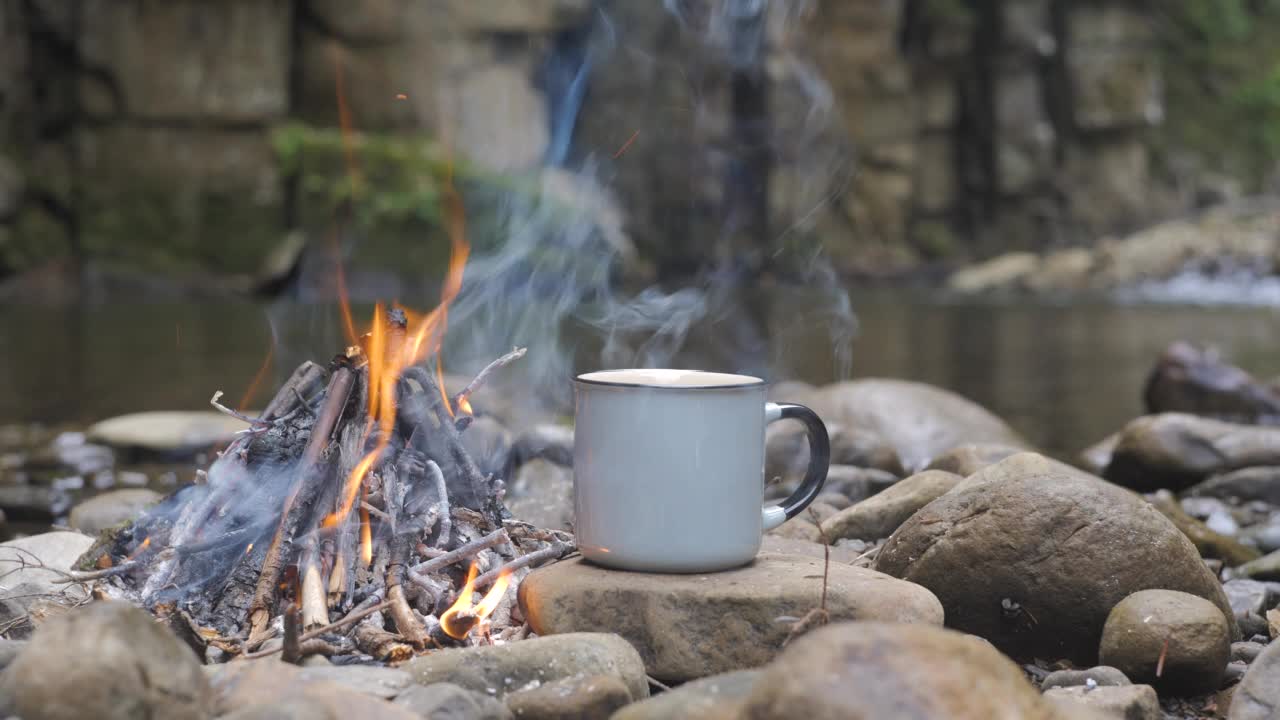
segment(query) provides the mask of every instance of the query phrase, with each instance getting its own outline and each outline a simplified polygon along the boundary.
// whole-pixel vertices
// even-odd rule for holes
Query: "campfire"
[[[469,397],[495,371],[525,354],[520,348],[492,362],[455,396],[446,393],[439,356],[450,302],[460,287],[467,246],[456,241],[440,305],[421,316],[400,307],[376,306],[368,332],[355,338],[349,312],[343,309],[353,344],[323,367],[310,361],[298,367],[257,418],[245,416],[212,400],[215,406],[249,423],[193,485],[179,490],[122,529],[100,540],[82,560],[78,581],[96,581],[99,595],[123,598],[144,606],[213,655],[254,657],[279,650],[293,662],[309,654],[397,662],[429,648],[514,639],[528,631],[513,601],[515,587],[530,568],[573,551],[572,536],[512,520],[503,503],[504,480],[481,473],[461,440],[473,418]]]

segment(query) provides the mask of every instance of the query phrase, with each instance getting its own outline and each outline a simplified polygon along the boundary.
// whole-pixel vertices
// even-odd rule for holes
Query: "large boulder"
[[[665,682],[682,682],[716,673],[758,666],[767,662],[782,648],[794,622],[818,607],[823,595],[823,563],[822,559],[779,555],[761,555],[750,565],[730,571],[706,574],[621,573],[597,567],[581,560],[566,561],[536,570],[521,583],[519,598],[533,631],[542,635],[586,631],[610,631],[624,636],[640,653],[649,674]],[[943,615],[937,599],[925,589],[868,569],[832,562],[827,573],[826,604],[833,620],[877,620],[942,625]]]
[[[507,644],[441,650],[417,657],[403,666],[421,685],[445,682],[500,698],[521,689],[580,675],[613,675],[621,679],[633,698],[640,699],[649,696],[644,666],[636,649],[616,634],[580,632],[526,640]]]
[[[1280,465],[1280,428],[1235,424],[1181,413],[1167,413],[1134,419],[1122,431],[1104,475],[1109,480],[1142,492],[1165,488],[1176,491],[1189,487],[1212,475],[1252,466]]]
[[[201,666],[191,649],[144,611],[122,602],[95,602],[45,623],[38,629],[31,643],[0,677],[0,694],[7,695],[16,714],[29,720],[74,720],[87,717],[124,720],[142,717],[184,719],[207,718],[213,716],[213,695]]]
[[[830,625],[799,638],[759,675],[739,717],[745,720],[781,720],[800,717],[810,720],[868,720],[884,718],[947,718],[951,720],[987,720],[994,718],[1044,719],[1061,717],[1025,678],[1017,666],[980,639],[935,627],[874,622],[858,622]]]
[[[864,379],[837,383],[821,388],[812,399],[813,409],[828,423],[879,436],[895,450],[906,470],[912,472],[922,469],[936,457],[957,446],[969,443],[998,444],[1026,448],[1028,443],[1003,421],[975,403],[951,392],[927,384],[893,379]]]
[[[1118,669],[1135,682],[1151,684],[1165,693],[1195,695],[1216,691],[1220,685],[1231,653],[1231,635],[1229,621],[1214,604],[1200,597],[1180,592],[1164,590],[1144,590],[1131,595],[1113,607],[1104,627],[1099,653],[1101,662]]]
[[[1253,662],[1234,693],[1227,720],[1274,720],[1280,712],[1280,642],[1272,642]]]
[[[1180,341],[1172,344],[1160,357],[1148,377],[1144,391],[1144,400],[1148,413],[1181,412],[1246,423],[1269,422],[1274,425],[1280,423],[1280,390],[1257,379],[1245,371],[1228,363],[1213,349],[1199,347]]]
[[[827,542],[833,543],[841,539],[875,540],[887,537],[918,510],[955,487],[963,479],[960,475],[938,470],[928,470],[904,479],[881,492],[840,511],[822,522],[821,529]]]
[[[877,557],[876,570],[928,587],[942,600],[948,626],[987,638],[1003,651],[1019,659],[1069,659],[1078,664],[1094,664],[1103,627],[1114,604],[1136,591],[1154,588],[1179,590],[1211,600],[1229,619],[1233,613],[1216,577],[1204,566],[1193,544],[1167,519],[1134,493],[1039,455],[1025,452],[982,470],[913,515],[890,538]]]

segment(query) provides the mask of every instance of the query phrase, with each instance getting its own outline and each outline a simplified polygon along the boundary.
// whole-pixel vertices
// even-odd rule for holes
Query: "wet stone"
[[[601,632],[575,632],[548,637],[540,637],[502,645],[440,650],[416,658],[402,666],[420,684],[453,683],[467,689],[500,698],[511,692],[581,674],[609,674],[620,678],[634,698],[648,697],[648,687],[644,666],[634,647],[617,635]]]
[[[1280,464],[1274,465],[1249,467],[1213,476],[1192,487],[1188,492],[1191,496],[1215,498],[1237,502],[1254,501],[1261,501],[1280,506]]]
[[[1257,656],[1235,691],[1228,716],[1229,720],[1274,720],[1277,711],[1280,707],[1280,642],[1273,642]]]
[[[99,422],[89,427],[88,438],[118,448],[138,449],[166,455],[184,455],[207,449],[232,439],[235,433],[246,428],[245,422],[218,412],[190,411],[152,411],[121,416]]]
[[[1129,678],[1122,672],[1116,668],[1108,666],[1098,666],[1081,670],[1060,670],[1048,674],[1041,683],[1041,690],[1047,690],[1058,687],[1071,687],[1088,685],[1090,681],[1098,686],[1123,686],[1132,684]]]
[[[141,717],[196,719],[212,716],[212,694],[199,662],[191,650],[144,611],[121,602],[95,602],[48,621],[38,629],[31,642],[0,676],[0,686],[9,697],[16,714],[29,720],[70,720],[87,717],[124,720]]]
[[[829,468],[827,480],[824,486],[825,491],[838,493],[855,503],[875,495],[899,481],[900,476],[886,471],[872,468],[863,468],[846,465],[833,465]]]
[[[1163,488],[1176,491],[1188,488],[1213,475],[1259,465],[1280,465],[1280,428],[1234,424],[1185,414],[1166,413],[1138,418],[1129,423],[1123,430],[1105,474],[1108,480],[1145,493]]]
[[[1060,687],[1047,690],[1044,694],[1045,699],[1072,718],[1084,711],[1101,720],[1160,720],[1164,718],[1156,691],[1150,685],[1125,685],[1127,686]]]
[[[619,678],[609,675],[586,675],[566,678],[509,694],[504,700],[515,718],[526,720],[592,720],[609,717],[617,710],[629,704],[632,700],[629,690]]]
[[[1273,594],[1270,588],[1266,583],[1254,580],[1244,579],[1232,579],[1223,584],[1223,588],[1233,611],[1237,616],[1251,613],[1260,614],[1270,607]]]
[[[136,488],[110,491],[98,495],[83,502],[72,509],[69,520],[70,527],[89,535],[95,535],[101,531],[137,517],[141,511],[161,498],[160,493],[147,489]]]
[[[1250,641],[1232,642],[1230,656],[1232,661],[1239,661],[1247,663],[1252,663],[1261,652],[1265,649],[1266,645],[1259,643]]]
[[[918,510],[955,487],[962,479],[960,475],[938,470],[921,472],[902,480],[878,494],[857,503],[822,521],[821,529],[828,542],[844,539],[876,540],[887,537]]]
[[[708,677],[686,683],[647,700],[629,705],[612,716],[610,720],[666,720],[670,718],[681,718],[687,720],[709,720],[736,717],[736,710],[750,693],[759,675],[760,670],[743,670]]]
[[[737,716],[757,720],[789,720],[793,718],[947,718],[951,720],[987,720],[998,717],[1043,720],[1060,717],[1025,678],[1020,668],[979,638],[932,626],[874,622],[838,623],[812,631],[791,643],[776,660],[762,670]]]
[[[1230,654],[1231,631],[1220,609],[1207,600],[1187,593],[1165,590],[1146,590],[1132,594],[1116,605],[1108,617],[1103,632],[1099,654],[1103,663],[1118,668],[1134,681],[1151,683],[1163,692],[1180,695],[1192,695],[1219,690]]]
[[[511,720],[512,714],[503,703],[487,695],[471,691],[451,683],[435,683],[428,685],[417,685],[406,690],[397,696],[394,703],[422,718],[433,720]]]
[[[1095,664],[1102,630],[1114,605],[1134,592],[1150,588],[1177,589],[1207,598],[1219,609],[1225,625],[1232,612],[1217,578],[1205,567],[1192,543],[1165,517],[1133,493],[1065,465],[1029,452],[983,469],[912,516],[889,539],[876,558],[875,569],[929,588],[942,600],[948,626],[984,637],[1015,659],[1069,659],[1078,664]]]
[[[535,570],[520,585],[520,604],[534,631],[542,635],[586,631],[612,631],[627,639],[639,652],[649,673],[662,682],[678,683],[721,672],[756,667],[768,662],[781,648],[795,622],[817,607],[822,594],[823,561],[816,558],[762,554],[749,566],[712,574],[673,574],[617,572],[596,567],[578,558]],[[828,570],[827,608],[833,620],[877,620],[940,625],[944,617],[937,599],[924,588],[863,568],[833,562]]]
[[[913,472],[924,468],[934,458],[957,446],[965,444],[999,444],[1027,448],[1027,443],[1002,420],[979,405],[956,394],[927,384],[891,379],[864,379],[837,383],[815,390],[811,407],[828,423],[877,437],[895,451],[906,471]]]
[[[934,459],[929,465],[927,469],[947,472],[966,477],[988,466],[996,463],[1010,456],[1025,451],[1021,448],[997,444],[966,444],[951,449]]]

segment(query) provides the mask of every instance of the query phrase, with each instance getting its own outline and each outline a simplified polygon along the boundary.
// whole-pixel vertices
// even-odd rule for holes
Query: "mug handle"
[[[794,517],[806,508],[820,493],[826,481],[830,459],[830,443],[825,425],[815,412],[803,405],[767,403],[765,410],[766,424],[785,419],[798,419],[804,424],[810,448],[809,463],[802,483],[792,495],[785,500],[783,505],[768,506],[763,509],[763,530],[767,531]]]

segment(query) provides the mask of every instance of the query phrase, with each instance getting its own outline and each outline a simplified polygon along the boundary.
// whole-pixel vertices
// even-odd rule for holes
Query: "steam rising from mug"
[[[566,406],[570,398],[566,379],[578,368],[692,366],[771,377],[788,370],[784,347],[775,342],[766,292],[752,286],[757,278],[728,263],[703,273],[681,289],[651,286],[638,291],[627,290],[619,280],[623,268],[635,266],[636,253],[625,230],[627,197],[614,197],[609,190],[620,163],[639,160],[613,156],[617,148],[572,148],[572,139],[592,72],[608,63],[632,63],[635,73],[664,58],[645,57],[649,48],[628,43],[628,24],[611,18],[615,3],[600,2],[591,33],[564,38],[566,45],[548,68],[552,140],[546,167],[537,178],[539,192],[468,196],[468,204],[484,205],[484,225],[467,228],[474,245],[462,291],[450,311],[450,335],[446,345],[449,369],[464,372],[517,345],[530,347],[529,355],[503,373],[523,394],[540,393],[539,401]],[[849,347],[856,325],[848,297],[822,249],[789,241],[814,229],[814,223],[833,198],[843,192],[851,166],[846,147],[832,131],[838,127],[831,92],[815,68],[791,48],[799,45],[790,34],[810,0],[666,0],[664,6],[685,40],[698,44],[733,68],[760,63],[766,24],[750,25],[756,15],[767,14],[769,52],[784,70],[771,79],[790,102],[805,108],[771,130],[770,151],[788,162],[786,185],[770,189],[772,247],[803,256],[790,262],[792,281],[805,287],[802,315],[791,309],[784,326],[821,325],[829,331],[832,375],[842,377],[850,371]],[[696,104],[689,112],[710,123],[729,112],[721,100],[703,100],[695,90]],[[716,238],[666,238],[670,243],[712,243]],[[691,18],[691,5],[706,5],[701,20]],[[638,128],[640,140],[630,152],[643,153],[645,128]],[[587,158],[572,164],[571,155]]]

